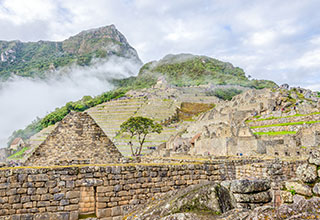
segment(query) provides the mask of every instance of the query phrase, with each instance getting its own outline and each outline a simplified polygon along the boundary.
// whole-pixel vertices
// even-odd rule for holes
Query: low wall
[[[302,161],[294,162],[245,160],[221,160],[221,161],[178,163],[140,164],[130,164],[83,166],[67,166],[40,168],[0,168],[0,219],[71,219],[77,219],[82,215],[93,214],[99,218],[112,219],[121,219],[132,208],[166,192],[207,181],[216,181],[246,178],[261,178],[283,180],[290,178],[295,178],[295,169]]]

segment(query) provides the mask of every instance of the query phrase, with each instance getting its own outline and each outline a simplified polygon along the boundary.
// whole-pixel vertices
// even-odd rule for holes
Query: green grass
[[[301,121],[299,122],[290,122],[286,123],[272,124],[268,125],[254,126],[250,127],[251,129],[260,128],[272,127],[285,126],[296,125],[311,124],[320,123],[320,121]]]
[[[10,159],[18,159],[22,158],[25,151],[29,149],[29,147],[24,147],[24,148],[12,155],[7,158]]]
[[[290,122],[286,123],[272,124],[267,125],[255,126],[250,127],[251,129],[260,128],[274,127],[285,126],[296,125],[311,124],[320,123],[320,121],[301,121],[299,122]]]
[[[299,117],[314,115],[319,115],[320,113],[320,112],[313,112],[315,113],[303,114],[298,114],[286,116],[274,117],[265,118],[261,118],[254,120],[247,120],[246,123],[257,121],[260,121],[271,120],[284,118]],[[253,117],[255,118],[258,116]]]
[[[270,132],[254,132],[255,135],[261,135],[259,136],[264,135],[272,136],[283,135],[295,134],[298,132],[294,131],[272,131]]]

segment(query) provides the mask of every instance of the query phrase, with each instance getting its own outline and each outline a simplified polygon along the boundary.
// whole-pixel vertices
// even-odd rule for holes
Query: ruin
[[[76,163],[97,164],[117,162],[122,156],[121,154],[112,142],[87,112],[81,113],[72,112],[65,117],[40,145],[25,162],[26,165],[41,166],[64,164]]]

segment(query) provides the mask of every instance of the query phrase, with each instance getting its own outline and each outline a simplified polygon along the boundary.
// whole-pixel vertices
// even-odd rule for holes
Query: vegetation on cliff
[[[0,41],[0,81],[8,79],[10,76],[15,75],[26,77],[46,77],[49,72],[59,68],[73,64],[83,66],[89,65],[92,59],[97,58],[107,58],[113,55],[129,58],[132,58],[138,62],[141,62],[134,48],[130,46],[124,36],[116,29],[114,25],[103,27],[82,32],[66,40],[59,42],[40,41],[36,42],[5,41]]]

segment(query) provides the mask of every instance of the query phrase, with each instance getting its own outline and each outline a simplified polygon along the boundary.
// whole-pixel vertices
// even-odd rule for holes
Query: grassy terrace
[[[25,151],[29,149],[29,147],[25,147],[23,148],[19,151],[12,155],[7,158],[9,159],[21,159],[22,158]]]
[[[299,117],[314,115],[319,115],[320,113],[320,112],[313,112],[315,113],[303,114],[298,114],[286,116],[275,117],[263,118],[259,118],[262,116],[257,116],[253,117],[258,119],[255,120],[247,120],[246,123],[254,122],[259,121],[271,120],[284,118]]]
[[[274,127],[284,126],[297,125],[311,124],[320,123],[320,121],[301,121],[299,122],[290,122],[286,123],[272,124],[267,125],[255,126],[249,127],[252,129],[259,128]]]
[[[272,131],[270,132],[254,132],[255,135],[266,135],[270,136],[285,135],[290,135],[298,133],[295,131]]]

